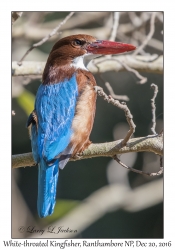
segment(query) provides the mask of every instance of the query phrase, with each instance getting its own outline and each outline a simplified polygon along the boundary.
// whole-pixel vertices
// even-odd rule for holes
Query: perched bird
[[[27,122],[31,139],[32,151],[34,159],[39,166],[38,179],[38,197],[37,206],[39,217],[45,217],[53,213],[56,200],[56,192],[59,172],[59,168],[63,169],[70,157],[81,152],[91,144],[89,137],[93,126],[96,104],[96,93],[94,89],[96,82],[93,76],[84,65],[84,60],[90,56],[116,54],[134,50],[135,46],[128,44],[110,41],[98,40],[89,35],[80,34],[66,37],[59,40],[53,47],[48,58],[42,77],[42,83],[37,92],[34,110],[30,115]]]

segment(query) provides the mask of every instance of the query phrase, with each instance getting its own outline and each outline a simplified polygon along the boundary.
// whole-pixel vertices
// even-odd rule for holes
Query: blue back
[[[44,217],[52,213],[55,204],[56,192],[56,188],[58,177],[58,171],[59,157],[64,150],[67,149],[70,139],[72,132],[71,127],[73,119],[75,114],[75,110],[78,93],[78,88],[76,80],[76,75],[74,74],[71,79],[56,84],[46,85],[41,84],[36,95],[35,108],[38,120],[38,132],[36,127],[33,123],[31,131],[32,148],[34,159],[39,163],[38,186],[38,212],[40,217]],[[57,160],[54,159],[56,156]]]

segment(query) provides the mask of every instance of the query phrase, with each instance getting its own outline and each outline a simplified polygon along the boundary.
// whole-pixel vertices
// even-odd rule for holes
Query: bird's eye
[[[78,39],[77,39],[73,41],[73,45],[78,46],[82,46],[84,43],[85,42]]]

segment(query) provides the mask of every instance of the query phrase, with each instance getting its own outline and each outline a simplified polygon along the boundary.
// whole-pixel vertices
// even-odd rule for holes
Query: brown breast
[[[73,155],[74,155],[81,152],[87,147],[88,147],[91,142],[90,143],[89,138],[93,125],[94,120],[96,105],[96,94],[93,87],[96,85],[96,81],[91,73],[85,70],[78,69],[77,72],[77,79],[79,95],[76,107],[76,111],[74,119],[72,125],[73,133],[70,144],[75,146],[73,153]]]

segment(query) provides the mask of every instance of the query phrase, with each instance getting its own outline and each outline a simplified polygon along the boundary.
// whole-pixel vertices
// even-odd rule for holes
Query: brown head
[[[91,55],[102,55],[117,54],[130,51],[135,50],[135,46],[118,42],[99,40],[89,35],[81,34],[77,34],[79,35],[74,35],[62,38],[54,45],[51,51],[47,61],[43,75],[43,81],[46,81],[48,74],[50,74],[50,70],[53,69],[55,70],[59,68],[65,70],[65,68],[70,67],[73,69],[79,68],[86,69],[83,62],[84,57]]]

